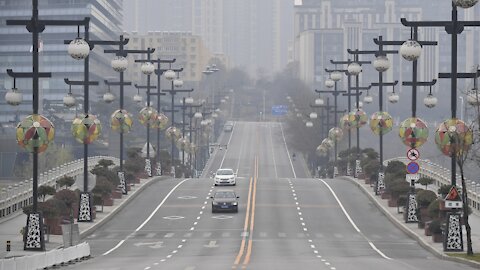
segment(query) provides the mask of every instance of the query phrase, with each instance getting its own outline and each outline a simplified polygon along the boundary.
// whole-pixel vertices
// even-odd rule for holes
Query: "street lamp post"
[[[451,35],[451,73],[439,73],[439,78],[451,78],[451,118],[456,120],[457,114],[457,78],[476,78],[480,75],[478,71],[474,73],[457,73],[457,58],[458,52],[457,43],[458,35],[462,33],[465,27],[480,27],[480,21],[459,21],[458,16],[457,5],[463,8],[471,8],[479,1],[453,0],[452,3],[451,21],[425,21],[411,22],[404,18],[401,19],[401,23],[405,26],[410,27],[443,27],[447,33]],[[463,251],[463,239],[461,226],[457,226],[462,217],[460,213],[453,212],[448,214],[447,221],[447,231],[444,235],[444,251]],[[452,186],[456,186],[456,174],[457,158],[455,152],[451,155],[451,182]],[[470,232],[468,225],[468,215],[466,206],[464,204],[464,220],[467,225],[467,238],[469,238]],[[471,243],[469,243],[467,253],[469,255],[473,254]]]
[[[154,72],[155,68],[151,60],[151,54],[155,52],[155,49],[151,48],[147,48],[147,50],[138,51],[138,53],[143,53],[147,54],[147,59],[137,60],[134,62],[142,63],[141,70],[147,77],[146,93],[147,97],[147,107],[151,107],[151,92],[150,94],[151,87],[150,82],[151,84],[151,75]],[[145,164],[145,171],[150,178],[152,176],[150,156],[150,119],[146,119],[146,123],[145,123],[147,131],[147,144]],[[134,85],[138,88],[140,86]],[[158,148],[157,151],[158,154]]]
[[[175,111],[176,113],[174,101],[176,93],[182,93],[191,92],[195,89],[175,89],[175,86],[180,87],[183,85],[183,81],[180,85],[180,80],[178,80],[178,73],[184,70],[183,69],[183,68],[175,74],[175,71],[171,70],[166,71],[165,74],[167,80],[171,81],[171,89],[165,89],[161,91],[164,92],[171,94],[171,105],[170,110],[163,110],[167,112],[170,111],[171,113],[171,121],[172,127],[175,127]],[[175,140],[174,136],[172,136],[171,141],[171,165],[173,169],[174,167],[174,156],[175,144]],[[175,80],[175,77],[177,77],[177,80]]]
[[[89,19],[79,20],[41,20],[39,17],[38,0],[32,0],[32,17],[28,20],[7,20],[6,25],[22,26],[26,26],[26,28],[32,35],[32,58],[33,68],[32,72],[15,72],[12,70],[7,70],[8,75],[14,78],[32,78],[32,85],[33,95],[32,99],[33,115],[38,115],[39,111],[39,79],[51,77],[51,72],[39,72],[39,34],[43,32],[46,26],[77,26],[89,24]],[[32,212],[28,214],[27,223],[26,237],[24,243],[24,250],[30,250],[41,251],[45,250],[45,243],[43,229],[43,222],[41,213],[38,210],[38,155],[39,151],[38,147],[34,146],[32,155],[33,157],[33,185],[32,189],[33,193],[33,203]]]

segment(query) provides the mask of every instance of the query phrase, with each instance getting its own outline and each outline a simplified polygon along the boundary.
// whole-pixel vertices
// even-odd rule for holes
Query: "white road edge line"
[[[274,168],[276,179],[280,178],[278,176],[276,161],[275,156],[275,154],[274,147],[271,148],[272,152],[272,155]],[[272,131],[272,127],[273,126],[269,125],[270,141],[273,147],[273,140]]]
[[[292,170],[294,178],[297,178],[293,164],[288,149],[286,142],[286,141],[283,129],[283,125],[281,123],[280,125],[281,130],[282,134],[282,137],[284,142],[285,148],[286,149],[289,160]]]
[[[322,179],[320,179],[327,187],[330,191],[341,208],[343,212],[355,230],[365,238],[373,250],[377,252],[379,255],[388,260],[392,260],[393,259],[387,256],[376,247],[361,231],[354,222],[346,210],[336,194],[327,182]]]
[[[137,232],[145,226],[156,213],[160,208],[166,201],[175,190],[182,184],[191,179],[185,179],[179,183],[174,187],[170,190],[170,191],[162,201],[149,216],[140,226],[135,229],[134,233]],[[130,238],[130,235],[124,239],[120,241],[117,245],[103,254],[103,256],[110,254],[112,252],[118,248],[129,238]]]

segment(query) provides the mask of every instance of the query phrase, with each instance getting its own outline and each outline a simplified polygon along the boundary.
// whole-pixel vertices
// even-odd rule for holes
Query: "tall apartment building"
[[[133,32],[125,34],[131,40],[127,45],[127,49],[139,49],[143,50],[149,48],[153,48],[156,50],[152,56],[152,60],[160,56],[162,59],[171,59],[175,58],[174,68],[184,67],[181,77],[185,82],[199,82],[202,77],[202,72],[208,64],[213,55],[207,48],[204,43],[202,38],[189,32],[149,32],[144,34]],[[143,76],[140,70],[140,64],[133,61],[137,59],[146,59],[146,55],[133,54],[128,55],[129,61],[129,66],[126,72],[126,77],[133,82],[140,82]]]
[[[17,72],[31,72],[32,68],[31,43],[31,34],[22,26],[6,26],[6,19],[30,19],[32,10],[32,0],[0,0],[0,150],[0,176],[11,175],[16,154],[22,150],[16,146],[14,131],[14,127],[20,120],[32,112],[32,82],[28,79],[17,79],[16,86],[23,94],[23,101],[21,105],[14,107],[7,105],[4,98],[6,93],[13,85],[13,79],[6,74],[6,69],[12,69]],[[77,28],[72,26],[47,26],[44,32],[40,34],[42,50],[39,59],[39,67],[41,72],[52,72],[52,78],[41,78],[40,83],[39,95],[41,113],[54,117],[58,117],[73,111],[73,116],[76,108],[69,110],[63,106],[63,96],[68,92],[68,88],[64,81],[64,77],[73,80],[83,79],[83,62],[72,59],[67,52],[67,45],[63,44],[64,40],[76,38],[77,34]],[[123,0],[72,0],[67,2],[50,0],[39,1],[39,15],[41,19],[70,19],[81,20],[86,17],[90,17],[90,39],[95,40],[116,40],[121,32],[121,27],[123,19],[122,6]],[[105,55],[99,45],[90,55],[90,79],[100,81],[115,73],[110,66],[111,55]],[[64,131],[58,125],[56,142],[62,143],[62,133],[64,138],[71,137],[68,126]],[[82,111],[82,102],[77,102],[77,110]],[[74,93],[78,95],[80,100],[82,95],[77,89]],[[95,99],[97,95],[91,94],[90,98]],[[96,87],[91,87],[92,91],[96,91]]]

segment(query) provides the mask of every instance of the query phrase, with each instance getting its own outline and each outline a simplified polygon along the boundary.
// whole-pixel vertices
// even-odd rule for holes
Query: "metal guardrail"
[[[432,184],[438,187],[445,185],[451,185],[451,171],[443,167],[428,160],[419,160],[420,169],[419,171],[420,177],[428,177],[433,179],[436,181]],[[466,181],[468,186],[466,187],[468,198],[468,205],[471,207],[472,211],[479,215],[480,215],[480,190],[474,185],[469,185],[468,183],[475,183],[472,181]],[[406,164],[411,161],[404,157],[400,157],[391,159],[385,161],[384,163],[385,167],[388,163],[388,162],[396,160],[402,162]],[[461,186],[461,176],[457,174],[456,176],[459,186],[460,190],[464,190],[465,188]]]
[[[16,184],[8,186],[7,188],[3,188],[0,192],[0,220],[5,218],[19,211],[21,211],[22,207],[29,205],[33,203],[33,187],[32,183],[33,179],[31,179],[22,181]],[[52,186],[57,188],[57,180],[64,176],[70,176],[75,178],[79,176],[83,175],[83,159],[79,159],[74,161],[73,161],[39,174],[38,184],[39,186],[44,185]],[[90,172],[101,159],[113,160],[114,164],[119,165],[119,159],[114,157],[104,156],[88,157],[88,169]]]

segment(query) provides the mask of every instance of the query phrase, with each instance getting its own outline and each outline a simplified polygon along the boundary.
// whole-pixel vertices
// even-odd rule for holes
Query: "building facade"
[[[0,162],[0,177],[11,175],[14,166],[16,154],[22,151],[16,146],[14,128],[19,121],[32,112],[32,83],[30,79],[17,79],[16,86],[23,94],[23,102],[18,106],[13,107],[6,104],[5,97],[6,92],[13,87],[13,79],[6,74],[6,69],[12,69],[17,72],[31,72],[32,68],[31,43],[31,34],[23,26],[6,26],[6,20],[13,19],[30,19],[32,11],[32,0],[0,0],[0,147],[1,151]],[[40,48],[39,67],[41,72],[51,72],[53,77],[40,79],[39,100],[39,112],[53,119],[59,119],[63,121],[71,121],[77,111],[83,111],[81,101],[83,94],[80,88],[74,88],[73,93],[77,98],[77,106],[71,109],[66,108],[63,104],[63,98],[68,92],[68,86],[64,83],[64,78],[75,80],[83,79],[83,62],[72,59],[68,54],[64,40],[70,40],[77,37],[77,27],[71,26],[47,26],[44,32],[40,34]],[[121,31],[123,16],[122,8],[123,0],[72,0],[67,2],[53,0],[39,1],[39,15],[41,19],[80,20],[86,17],[90,17],[90,40],[117,40]],[[90,53],[90,80],[101,81],[105,78],[114,74],[110,64],[111,55],[105,55],[100,45]],[[61,143],[64,138],[71,137],[68,124],[63,131],[61,125],[57,125],[57,133],[55,141]],[[89,96],[94,100],[99,98],[95,95],[96,87],[91,87],[93,93]],[[80,29],[80,35],[83,36],[83,29]]]
[[[130,40],[127,46],[128,49],[135,49],[146,50],[148,47],[156,49],[152,56],[152,60],[160,57],[163,59],[177,59],[173,66],[175,68],[183,67],[184,71],[180,74],[183,81],[190,82],[199,82],[202,78],[202,72],[208,64],[210,60],[214,55],[207,49],[201,37],[188,32],[150,32],[143,34],[134,32],[125,34]],[[134,61],[138,59],[146,59],[146,55],[132,54],[128,54],[129,65],[126,72],[126,77],[133,82],[140,82],[143,75],[140,70],[140,64]]]

